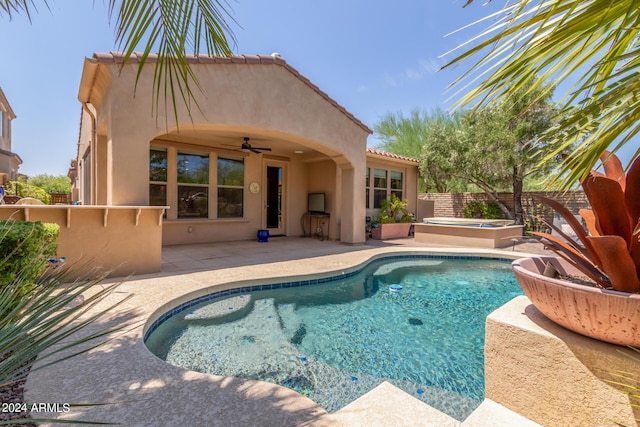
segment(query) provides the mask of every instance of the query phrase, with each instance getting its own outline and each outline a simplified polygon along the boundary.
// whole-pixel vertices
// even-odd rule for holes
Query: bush
[[[46,191],[41,188],[23,182],[13,181],[9,181],[5,187],[6,193],[8,195],[16,195],[24,198],[27,197],[34,198],[39,200],[46,204],[50,204],[50,195]]]
[[[465,218],[483,218],[483,214],[484,202],[475,200],[468,203],[463,209],[463,214]]]
[[[482,202],[484,201],[475,200],[468,203],[463,209],[463,214],[465,218],[495,219],[500,219],[502,216],[502,212],[498,205],[492,202],[488,203]]]
[[[64,175],[55,176],[46,174],[42,174],[29,177],[27,182],[31,185],[41,188],[49,194],[68,194],[71,190],[71,182],[68,176]]]
[[[491,203],[486,203],[484,209],[483,214],[485,219],[498,219],[502,218],[502,212],[500,208],[496,203],[490,202]]]
[[[37,222],[13,221],[0,221],[0,283],[5,284],[17,281],[21,282],[24,296],[31,292],[33,282],[42,274],[47,265],[48,259],[56,254],[59,225]]]

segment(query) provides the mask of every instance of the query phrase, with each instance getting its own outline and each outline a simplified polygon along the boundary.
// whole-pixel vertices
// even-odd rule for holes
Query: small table
[[[322,225],[324,224],[323,219],[327,219],[327,229],[326,238],[329,239],[330,227],[330,214],[328,213],[306,212],[308,213],[303,214],[302,221],[303,237],[307,237],[305,225],[305,219],[308,218],[309,232],[309,236],[319,237],[321,241],[325,239],[324,231]],[[316,232],[314,234],[312,231],[312,221],[315,217]]]

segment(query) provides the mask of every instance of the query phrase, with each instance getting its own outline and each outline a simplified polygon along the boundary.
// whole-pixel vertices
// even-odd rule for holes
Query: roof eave
[[[90,97],[99,64],[98,60],[91,58],[84,58],[84,64],[79,87],[78,98],[79,101],[84,104],[85,103],[90,102]]]

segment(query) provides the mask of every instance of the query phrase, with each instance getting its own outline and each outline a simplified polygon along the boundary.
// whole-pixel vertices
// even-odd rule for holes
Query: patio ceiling
[[[264,129],[238,130],[182,129],[178,131],[172,131],[158,137],[154,140],[189,145],[211,147],[226,151],[237,151],[241,153],[241,146],[245,137],[249,137],[252,147],[269,147],[272,151],[264,151],[263,154],[302,160],[306,162],[324,160],[339,153],[324,153],[310,146],[313,141],[298,141],[278,135],[271,135],[269,131]]]

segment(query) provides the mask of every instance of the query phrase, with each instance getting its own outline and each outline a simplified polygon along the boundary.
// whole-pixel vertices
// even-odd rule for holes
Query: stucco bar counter
[[[122,276],[157,272],[161,271],[162,237],[162,226],[165,207],[134,206],[32,205],[0,205],[0,220],[15,220],[36,221],[59,224],[60,228],[58,243],[58,257],[64,257],[67,263],[90,263],[91,267],[112,272],[109,276]]]

